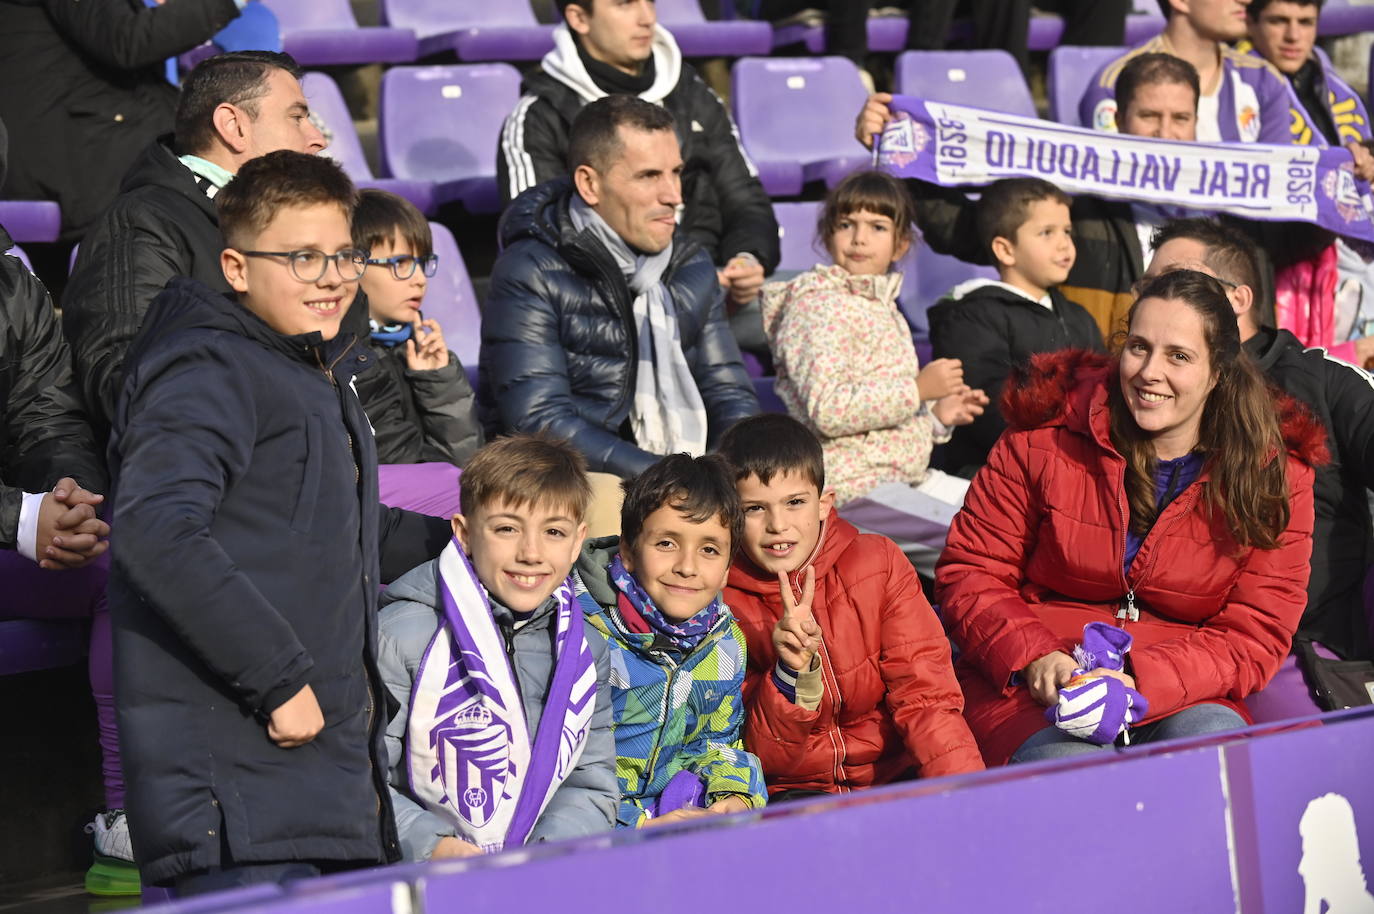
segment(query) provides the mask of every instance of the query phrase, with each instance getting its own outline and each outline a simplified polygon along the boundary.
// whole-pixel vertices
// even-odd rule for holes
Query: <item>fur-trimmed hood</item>
[[[1107,386],[1116,370],[1117,358],[1081,349],[1034,355],[1028,366],[1015,370],[1002,396],[1000,408],[1011,429],[1022,430],[1063,425],[1103,441],[1107,441]],[[1271,385],[1286,447],[1293,456],[1314,467],[1330,462],[1325,429],[1307,407]]]

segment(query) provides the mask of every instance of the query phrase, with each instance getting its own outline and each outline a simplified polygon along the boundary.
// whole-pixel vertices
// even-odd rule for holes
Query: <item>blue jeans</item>
[[[1195,736],[1238,729],[1246,725],[1244,719],[1230,708],[1218,704],[1204,703],[1177,712],[1153,723],[1131,729],[1131,744],[1139,744]],[[1100,746],[1072,736],[1053,726],[1047,726],[1027,739],[1010,758],[1011,763],[1037,761],[1083,755],[1114,748],[1111,744]]]

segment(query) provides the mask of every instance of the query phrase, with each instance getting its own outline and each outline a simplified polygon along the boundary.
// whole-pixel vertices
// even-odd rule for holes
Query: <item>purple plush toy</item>
[[[1148,712],[1148,703],[1140,693],[1117,678],[1106,676],[1084,678],[1086,673],[1099,669],[1121,671],[1133,638],[1124,630],[1103,622],[1093,622],[1085,626],[1082,642],[1073,652],[1078,667],[1069,683],[1060,689],[1057,704],[1045,710],[1046,719],[1068,734],[1098,745],[1108,745],[1124,732],[1129,743],[1128,728],[1145,717]]]

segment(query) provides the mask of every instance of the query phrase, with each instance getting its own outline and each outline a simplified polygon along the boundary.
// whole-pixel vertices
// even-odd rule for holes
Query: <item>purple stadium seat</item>
[[[822,204],[817,201],[781,202],[772,204],[779,229],[781,258],[777,269],[779,273],[793,273],[807,270],[822,262],[830,261],[822,246],[815,242],[816,224]]]
[[[380,0],[381,20],[392,26],[414,29],[420,40],[420,55],[424,57],[452,50],[463,61],[537,60],[553,48],[553,26],[539,24],[527,0],[387,0]]]
[[[57,240],[61,224],[61,213],[58,203],[49,201],[11,200],[0,200],[0,223],[16,242],[49,242]]]
[[[869,49],[874,52],[889,53],[899,52],[905,48],[909,23],[906,15],[870,16],[866,27]],[[774,48],[797,44],[802,44],[811,55],[827,54],[825,29],[820,25],[790,24],[774,27],[772,44]]]
[[[366,159],[350,114],[340,91],[331,77],[323,73],[311,72],[304,75],[302,85],[316,123],[329,141],[325,154],[337,161],[359,187],[386,190],[403,197],[430,216],[437,210],[439,203],[434,182],[374,177]]]
[[[672,34],[683,54],[688,57],[715,56],[735,57],[749,55],[768,55],[774,42],[772,29],[767,23],[744,20],[727,21],[708,21],[702,13],[698,0],[657,0],[657,19]]]
[[[304,66],[410,62],[416,59],[419,47],[417,35],[412,29],[385,27],[359,27],[347,0],[262,0],[276,15],[280,24],[283,49]]]
[[[852,137],[853,123],[867,96],[855,65],[844,57],[813,58],[743,58],[735,62],[732,77],[734,114],[746,149],[757,166],[761,182],[769,193],[776,196],[797,195],[807,181],[822,180],[831,186],[845,174],[870,162],[870,157]]]
[[[438,272],[429,281],[424,300],[424,316],[439,321],[448,347],[457,357],[466,369],[475,370],[479,361],[481,316],[480,307],[460,250],[451,232],[441,224],[431,222],[434,250],[439,258]]]
[[[1125,43],[1130,47],[1144,42],[1160,32],[1166,22],[1153,0],[1141,0],[1136,9],[1126,17]],[[1035,51],[1052,50],[1059,46],[1064,30],[1063,20],[1055,14],[1032,15],[1028,31],[1028,49]]]
[[[71,665],[78,662],[86,655],[89,639],[88,624],[82,620],[0,620],[0,676]]]
[[[1356,6],[1345,0],[1328,0],[1320,14],[1318,31],[1320,36],[1325,37],[1355,34],[1364,31],[1374,30],[1374,6]]]
[[[21,247],[15,245],[4,253],[15,257],[22,262],[27,269],[32,273],[32,265],[27,255]]]
[[[977,50],[973,51],[909,51],[899,55],[896,62],[895,89],[896,93],[918,96],[924,99],[984,108],[1034,118],[1037,114],[1030,91],[1014,58],[1003,50]]]
[[[953,287],[967,280],[978,278],[997,279],[999,274],[992,267],[969,264],[950,256],[936,253],[923,243],[916,243],[914,295],[909,300],[904,296],[903,309],[910,321],[922,328],[929,328],[924,313]]]
[[[770,413],[787,414],[787,408],[775,391],[775,377],[751,377],[763,413]]]
[[[461,201],[470,212],[498,212],[500,203],[496,182],[496,155],[499,133],[505,117],[515,106],[519,96],[520,74],[512,65],[499,63],[488,64],[390,68],[382,77],[379,126],[382,162],[391,176],[408,180],[435,182],[438,202]]]
[[[1126,49],[1119,47],[1081,47],[1065,46],[1056,48],[1049,55],[1047,85],[1050,118],[1060,123],[1076,126],[1080,124],[1078,113],[1079,104],[1092,78],[1101,67],[1123,54]]]

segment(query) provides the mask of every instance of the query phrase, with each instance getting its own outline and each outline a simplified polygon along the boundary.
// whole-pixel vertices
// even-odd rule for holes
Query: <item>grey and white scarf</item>
[[[672,244],[655,255],[636,254],[600,215],[574,194],[569,212],[574,226],[580,232],[590,231],[599,243],[606,248],[626,278],[634,297],[633,312],[637,334],[637,371],[630,420],[636,443],[643,449],[658,455],[685,452],[698,457],[706,451],[707,417],[704,403],[682,348],[674,306],[661,279],[672,257]]]

